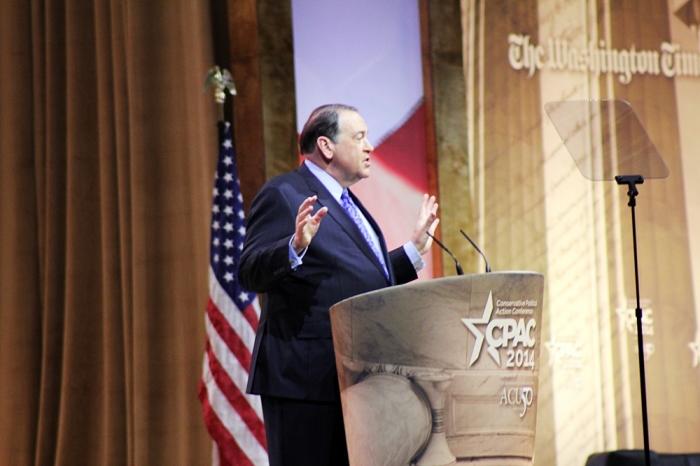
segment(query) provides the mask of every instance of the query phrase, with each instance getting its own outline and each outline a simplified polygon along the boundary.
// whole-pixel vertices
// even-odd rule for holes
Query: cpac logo
[[[501,362],[498,348],[513,348],[507,351],[506,367],[522,367],[534,369],[534,349],[530,350],[526,349],[535,347],[536,340],[533,335],[537,320],[530,318],[526,323],[524,318],[496,318],[491,320],[493,309],[493,298],[490,292],[481,318],[461,318],[462,321],[476,339],[469,364],[471,367],[478,359],[485,339],[488,344],[487,352],[500,368]],[[476,326],[487,326],[484,334]],[[514,350],[518,345],[522,345],[525,349]]]

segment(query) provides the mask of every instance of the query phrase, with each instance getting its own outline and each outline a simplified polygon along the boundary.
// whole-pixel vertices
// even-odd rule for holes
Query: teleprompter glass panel
[[[613,180],[616,176],[629,175],[640,175],[647,179],[668,177],[669,172],[662,158],[629,103],[621,99],[562,101],[546,103],[544,107],[556,129],[583,176],[591,180]]]

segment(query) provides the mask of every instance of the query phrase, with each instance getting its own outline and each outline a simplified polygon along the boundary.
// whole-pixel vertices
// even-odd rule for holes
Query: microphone
[[[460,231],[463,235],[471,244],[483,258],[485,262],[486,266],[485,267],[485,272],[490,274],[491,270],[491,269],[485,256],[483,253],[471,238],[461,229],[460,230]]]
[[[456,269],[458,275],[463,275],[463,271],[462,268],[454,254],[436,238],[431,234],[427,232],[428,236],[429,236],[445,251],[451,256],[455,263]]]

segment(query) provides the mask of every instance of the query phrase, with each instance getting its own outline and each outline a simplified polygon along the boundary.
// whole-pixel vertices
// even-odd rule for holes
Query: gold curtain
[[[173,0],[4,0],[0,6],[0,465],[210,464],[211,447],[196,395],[204,346],[204,310],[206,302],[211,187],[216,155],[216,105],[201,90],[206,70],[212,66],[210,9],[207,1]]]

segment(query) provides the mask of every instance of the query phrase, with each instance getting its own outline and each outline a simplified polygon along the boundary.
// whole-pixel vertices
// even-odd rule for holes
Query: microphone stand
[[[455,263],[457,275],[463,275],[463,270],[455,255],[443,244],[434,236],[429,232],[427,232],[428,236],[434,240],[441,248],[451,256]]]
[[[640,304],[639,280],[637,248],[636,225],[635,210],[638,191],[636,185],[644,182],[643,176],[639,175],[625,175],[623,176],[616,176],[615,179],[618,185],[628,185],[628,191],[629,201],[628,205],[631,209],[633,238],[634,260],[636,295],[636,307],[637,335],[639,363],[641,394],[643,429],[645,461],[645,466],[650,466],[650,455],[647,408],[643,336],[642,331],[642,310]]]
[[[460,230],[461,234],[467,239],[476,250],[482,257],[485,263],[485,272],[487,273],[491,273],[491,269],[489,264],[484,254],[472,239],[461,229]]]

